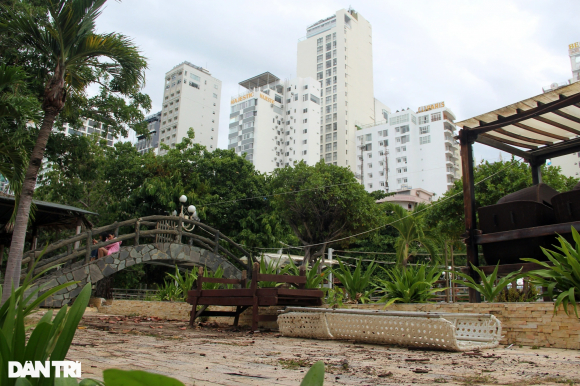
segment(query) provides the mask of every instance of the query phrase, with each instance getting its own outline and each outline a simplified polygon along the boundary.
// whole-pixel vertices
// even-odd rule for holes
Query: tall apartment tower
[[[310,165],[314,165],[320,158],[319,143],[320,127],[320,87],[318,82],[311,78],[299,78],[282,81],[269,71],[238,83],[246,90],[231,99],[228,145],[228,149],[234,149],[238,155],[243,155],[254,164],[257,170],[264,173],[270,173],[276,168],[288,166],[303,160]]]
[[[378,123],[360,126],[356,133],[356,139],[358,152],[355,172],[368,192],[379,190],[387,192],[407,191],[411,189],[422,188],[440,195],[450,189],[461,174],[458,142],[453,138],[456,134],[455,117],[450,109],[441,102],[421,107],[416,113],[408,109],[390,114],[389,119]]]
[[[374,123],[377,118],[373,86],[372,29],[370,23],[355,11],[341,9],[331,16],[307,27],[306,37],[299,40],[297,59],[297,76],[303,78],[313,78],[319,81],[321,102],[320,145],[320,158],[329,163],[350,167],[353,172],[356,165],[356,126]]]
[[[194,142],[205,146],[211,151],[217,148],[221,89],[221,81],[211,75],[208,70],[186,61],[176,66],[165,74],[165,78],[163,98],[163,108],[161,113],[160,142],[173,147],[187,136],[189,128],[193,128],[195,132]],[[161,149],[158,154],[162,155],[167,152]]]
[[[572,83],[576,81],[580,81],[580,42],[576,42],[569,45],[569,54],[571,65],[572,72],[573,76],[569,83]]]

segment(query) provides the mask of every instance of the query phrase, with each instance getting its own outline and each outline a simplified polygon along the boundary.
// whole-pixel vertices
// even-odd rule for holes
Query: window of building
[[[307,133],[307,129],[304,129],[303,132],[305,135]]]
[[[326,63],[326,68],[330,68],[332,65],[330,60],[329,59]]]
[[[317,45],[319,46],[323,45],[323,38],[321,37],[322,38],[318,38],[317,41]]]
[[[420,144],[426,144],[431,142],[430,137],[430,135],[428,135],[426,136],[420,137]]]
[[[323,60],[323,55],[318,55],[317,58],[317,63],[321,63]]]
[[[217,94],[213,93],[213,97],[217,99],[218,95],[217,97]]]
[[[323,72],[319,72],[318,74],[317,72],[317,80],[323,79]]]
[[[317,53],[322,53],[323,51],[323,46],[318,46],[317,49]]]
[[[429,122],[429,116],[427,115],[423,115],[425,116],[419,116],[418,119],[418,124],[420,125],[425,124]]]
[[[433,122],[441,120],[441,113],[439,112],[437,113],[435,113],[431,114],[431,121]]]
[[[366,142],[372,141],[372,134],[366,134],[365,137],[365,141],[368,141]]]
[[[426,134],[430,132],[429,125],[426,126],[420,127],[419,128],[420,134],[423,135],[421,134]]]
[[[189,86],[199,89],[200,88],[199,85],[191,81],[189,82]]]

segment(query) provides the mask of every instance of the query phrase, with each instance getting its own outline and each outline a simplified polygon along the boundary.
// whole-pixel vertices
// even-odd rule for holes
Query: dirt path
[[[188,328],[187,321],[170,321],[147,318],[116,317],[99,314],[85,314],[67,358],[81,361],[83,377],[101,378],[103,370],[110,368],[139,369],[156,372],[178,378],[187,385],[298,385],[310,365],[319,360],[324,360],[327,369],[325,385],[430,385],[437,384],[460,385],[545,385],[580,384],[580,351],[571,350],[521,347],[499,348],[470,354],[412,350],[397,347],[361,344],[355,342],[310,340],[281,337],[276,331],[251,334],[246,331],[234,331],[231,327],[213,325]]]

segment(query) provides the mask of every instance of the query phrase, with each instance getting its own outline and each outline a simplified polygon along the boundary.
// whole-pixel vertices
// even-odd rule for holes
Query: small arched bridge
[[[107,226],[96,228],[49,245],[45,248],[28,252],[22,257],[28,271],[34,268],[34,275],[48,270],[46,274],[33,283],[30,292],[42,285],[42,292],[66,282],[74,281],[79,282],[59,291],[45,301],[44,305],[50,307],[61,307],[76,297],[86,283],[95,283],[104,278],[133,265],[144,263],[185,267],[204,266],[213,271],[221,266],[224,272],[223,278],[241,278],[241,268],[251,273],[252,256],[247,251],[217,230],[197,221],[175,216],[151,216],[115,223]],[[99,248],[122,240],[121,248],[119,252],[91,261],[91,253]],[[116,235],[115,239],[93,245],[91,240],[106,230]],[[133,233],[119,235],[119,229],[132,227]],[[42,253],[42,258],[35,267],[33,263]],[[199,235],[199,229],[211,237]],[[186,231],[193,226],[197,228],[192,231]]]

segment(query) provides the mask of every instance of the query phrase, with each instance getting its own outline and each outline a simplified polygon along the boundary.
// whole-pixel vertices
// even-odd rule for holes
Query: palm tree
[[[31,153],[22,188],[20,203],[18,207],[6,272],[2,302],[10,295],[12,286],[18,287],[29,213],[37,177],[47,142],[57,116],[65,106],[67,95],[72,92],[82,93],[90,83],[103,76],[111,77],[111,84],[115,91],[124,94],[143,85],[146,60],[130,39],[118,33],[100,34],[95,33],[95,22],[106,0],[47,0],[46,5],[49,15],[47,22],[40,22],[29,14],[17,13],[5,7],[6,18],[0,25],[0,31],[10,33],[22,46],[33,50],[47,59],[48,67],[44,91],[41,97],[43,117],[39,133],[34,147]]]
[[[418,248],[421,247],[427,250],[434,262],[436,255],[435,241],[430,236],[427,230],[420,212],[426,207],[423,205],[417,205],[413,211],[408,211],[396,204],[392,203],[387,203],[385,207],[389,215],[388,222],[399,231],[399,237],[395,240],[395,245],[397,256],[397,261],[399,265],[406,266],[410,257],[416,254]]]

